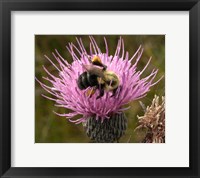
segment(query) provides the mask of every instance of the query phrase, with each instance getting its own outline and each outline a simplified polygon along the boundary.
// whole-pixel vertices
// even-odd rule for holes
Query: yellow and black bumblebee
[[[97,98],[97,99],[102,97],[104,95],[104,91],[112,91],[113,93],[111,97],[114,96],[119,86],[119,84],[120,82],[118,77],[117,74],[112,71],[108,71],[107,68],[107,66],[103,64],[101,60],[98,56],[94,56],[91,61],[92,64],[90,65],[84,65],[86,71],[79,75],[77,82],[78,88],[81,90],[83,90],[89,87],[93,87],[89,94],[91,97],[95,92],[97,88],[99,91],[99,95]],[[98,68],[101,67],[103,68]]]

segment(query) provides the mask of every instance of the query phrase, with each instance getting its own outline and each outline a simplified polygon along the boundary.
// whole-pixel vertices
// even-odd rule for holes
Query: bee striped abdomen
[[[84,90],[82,89],[86,89],[88,87],[87,78],[87,72],[83,72],[85,73],[82,73],[79,77],[77,82],[79,89]]]
[[[98,85],[97,76],[95,75],[93,75],[88,72],[83,72],[79,77],[77,83],[80,90],[81,88],[81,90],[85,89],[89,87],[97,86]]]
[[[87,79],[91,87],[99,85],[98,84],[97,76],[93,74],[87,73]]]

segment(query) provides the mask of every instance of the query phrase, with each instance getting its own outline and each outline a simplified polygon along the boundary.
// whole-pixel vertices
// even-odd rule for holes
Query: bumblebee
[[[119,79],[117,75],[112,71],[108,71],[107,68],[107,66],[102,63],[100,58],[98,56],[94,56],[91,61],[92,65],[86,65],[84,66],[86,70],[86,71],[81,74],[78,78],[77,83],[79,89],[82,90],[83,90],[89,87],[93,87],[92,90],[89,95],[92,96],[98,88],[99,92],[99,96],[96,98],[98,99],[102,97],[104,95],[105,91],[112,91],[113,93],[111,97],[114,96],[119,86]],[[101,68],[98,67],[103,67]]]

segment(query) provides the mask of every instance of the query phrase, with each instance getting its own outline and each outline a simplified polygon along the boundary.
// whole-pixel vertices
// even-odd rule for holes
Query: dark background
[[[90,142],[83,129],[82,124],[76,125],[68,121],[66,118],[55,115],[53,111],[60,113],[67,113],[66,109],[58,108],[54,106],[54,102],[42,97],[41,94],[50,95],[35,81],[35,143],[86,143]],[[132,56],[141,44],[144,49],[144,51],[141,59],[138,64],[138,70],[141,70],[146,64],[151,55],[152,59],[150,64],[143,74],[143,77],[149,75],[153,68],[159,69],[158,74],[154,81],[155,81],[165,74],[165,35],[97,35],[93,35],[102,52],[105,52],[105,47],[103,37],[105,36],[107,40],[109,49],[109,54],[114,55],[117,43],[120,36],[124,39],[125,45],[125,51],[128,51],[130,56]],[[45,54],[57,64],[57,61],[53,58],[52,53],[56,48],[62,56],[70,62],[73,61],[66,48],[67,42],[73,42],[76,46],[77,44],[75,37],[81,37],[87,51],[89,48],[89,39],[88,35],[35,35],[35,74],[38,79],[46,84],[45,80],[42,80],[42,76],[47,76],[46,72],[42,69],[43,64],[52,74],[56,75],[58,74],[56,70],[44,56]],[[134,132],[134,130],[137,125],[137,115],[143,115],[143,111],[138,101],[134,101],[130,103],[131,108],[125,112],[128,119],[128,128],[125,135],[119,141],[124,143],[129,142],[133,143],[141,141],[144,135],[142,132]],[[165,95],[165,81],[164,77],[157,85],[153,86],[147,96],[140,100],[146,105],[150,105],[155,94],[159,96]]]

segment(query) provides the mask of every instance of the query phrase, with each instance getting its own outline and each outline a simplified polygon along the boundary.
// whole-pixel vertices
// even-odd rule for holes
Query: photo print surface
[[[35,143],[139,143],[165,143],[165,35],[122,35],[35,35],[35,139]]]

